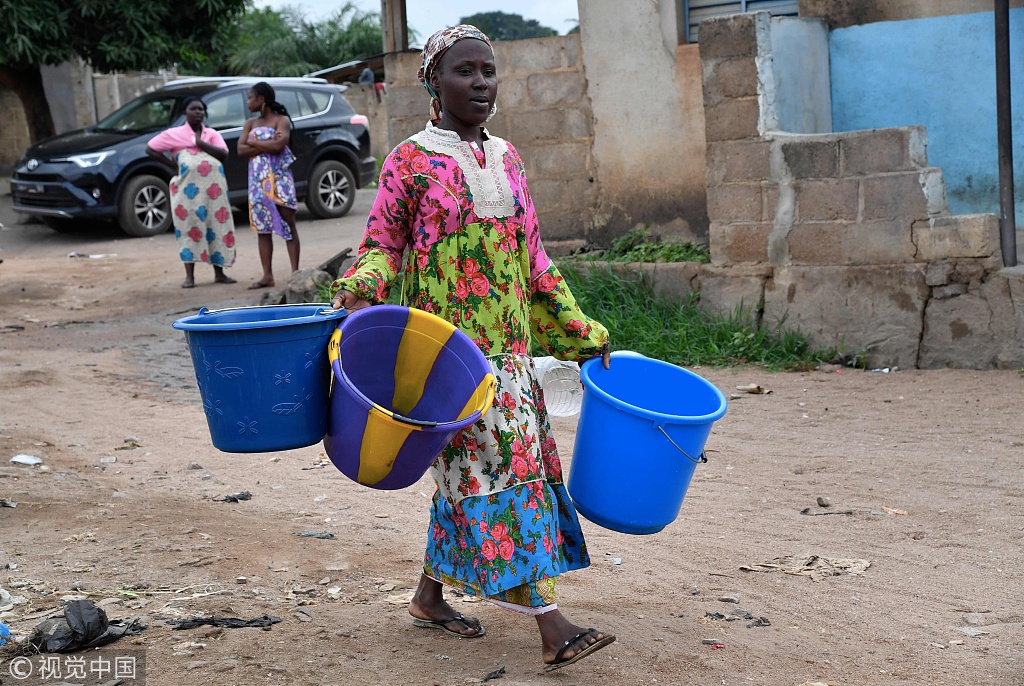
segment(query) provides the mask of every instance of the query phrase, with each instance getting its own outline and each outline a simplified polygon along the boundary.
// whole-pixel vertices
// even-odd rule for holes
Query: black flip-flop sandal
[[[566,642],[563,646],[556,654],[553,662],[545,665],[544,671],[549,672],[574,663],[610,644],[617,640],[614,635],[606,636],[592,644],[590,644],[584,649],[570,658],[563,660],[562,657],[569,647],[582,638],[588,635],[595,633],[595,629],[592,628],[579,633],[574,637]]]
[[[446,633],[461,638],[472,639],[481,637],[485,635],[486,631],[481,624],[475,634],[463,634],[459,632],[448,628],[446,625],[455,621],[460,621],[468,627],[473,628],[461,612],[455,615],[441,620],[427,620],[413,617],[413,623],[415,627],[440,629]]]

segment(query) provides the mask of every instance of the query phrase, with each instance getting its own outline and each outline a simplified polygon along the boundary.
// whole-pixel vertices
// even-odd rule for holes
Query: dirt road
[[[579,664],[545,676],[536,632],[530,621],[483,603],[453,602],[488,626],[485,639],[464,641],[412,626],[404,605],[419,574],[431,486],[427,479],[399,492],[377,492],[356,485],[327,463],[319,446],[273,454],[231,455],[212,448],[184,339],[170,324],[199,307],[256,304],[258,296],[243,286],[259,273],[253,237],[241,234],[237,286],[214,286],[200,266],[193,291],[179,288],[183,274],[169,235],[150,240],[45,235],[46,244],[13,243],[4,232],[0,241],[0,495],[18,506],[0,508],[0,587],[26,600],[0,615],[22,637],[66,596],[83,595],[104,605],[112,619],[143,617],[147,631],[101,649],[110,656],[129,650],[145,652],[149,684],[473,684],[502,669],[499,684],[979,684],[1024,684],[1024,425],[1020,408],[1024,381],[1016,371],[866,372],[830,369],[801,374],[769,374],[757,369],[696,370],[731,395],[738,386],[757,383],[772,392],[736,398],[708,441],[710,462],[698,468],[678,520],[653,537],[628,536],[583,521],[593,566],[562,578],[561,606],[573,621],[617,633],[618,642]],[[363,191],[351,222],[301,224],[305,262],[311,265],[355,243],[369,199]],[[166,620],[212,615],[249,619],[269,614],[282,619],[269,629],[211,627],[175,631]],[[564,463],[570,463],[576,421],[564,418],[555,424]],[[18,453],[38,456],[41,467],[8,462]],[[223,496],[249,490],[252,500],[223,503]],[[68,259],[71,250],[117,257]],[[299,535],[329,531],[333,540]],[[0,665],[0,683],[15,683]]]

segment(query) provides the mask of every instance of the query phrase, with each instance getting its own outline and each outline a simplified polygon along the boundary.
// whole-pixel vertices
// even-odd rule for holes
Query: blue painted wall
[[[845,131],[921,124],[927,127],[929,164],[943,168],[951,212],[955,214],[984,212],[999,213],[999,185],[995,85],[994,14],[978,13],[892,22],[884,22],[834,30],[830,36],[831,86],[834,131]],[[1024,225],[1024,8],[1010,12],[1011,88],[1016,214],[1017,225]]]

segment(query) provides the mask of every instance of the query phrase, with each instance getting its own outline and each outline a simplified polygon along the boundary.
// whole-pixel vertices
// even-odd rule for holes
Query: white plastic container
[[[548,414],[552,416],[571,416],[579,413],[583,396],[583,392],[578,365],[574,362],[561,361],[549,356],[534,358],[538,379],[542,388]]]

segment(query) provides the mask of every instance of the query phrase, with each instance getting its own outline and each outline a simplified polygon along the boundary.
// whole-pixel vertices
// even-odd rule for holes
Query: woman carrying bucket
[[[563,484],[560,464],[530,350],[531,333],[549,353],[561,359],[582,360],[603,354],[608,365],[608,331],[584,315],[541,244],[536,212],[527,186],[523,164],[515,148],[482,127],[494,115],[497,84],[494,57],[489,39],[474,26],[460,25],[436,32],[425,44],[419,78],[431,95],[431,116],[425,129],[400,144],[383,162],[378,192],[356,263],[334,283],[333,307],[351,310],[385,302],[408,249],[403,282],[404,303],[441,317],[468,335],[487,357],[497,382],[493,405],[474,426],[457,434],[429,469],[439,488],[433,498],[423,573],[409,609],[415,625],[471,639],[485,635],[481,622],[454,611],[442,595],[443,584],[537,619],[546,672],[576,662],[616,640],[613,635],[573,624],[558,610],[554,581],[559,574],[588,566],[590,561],[575,510]]]

